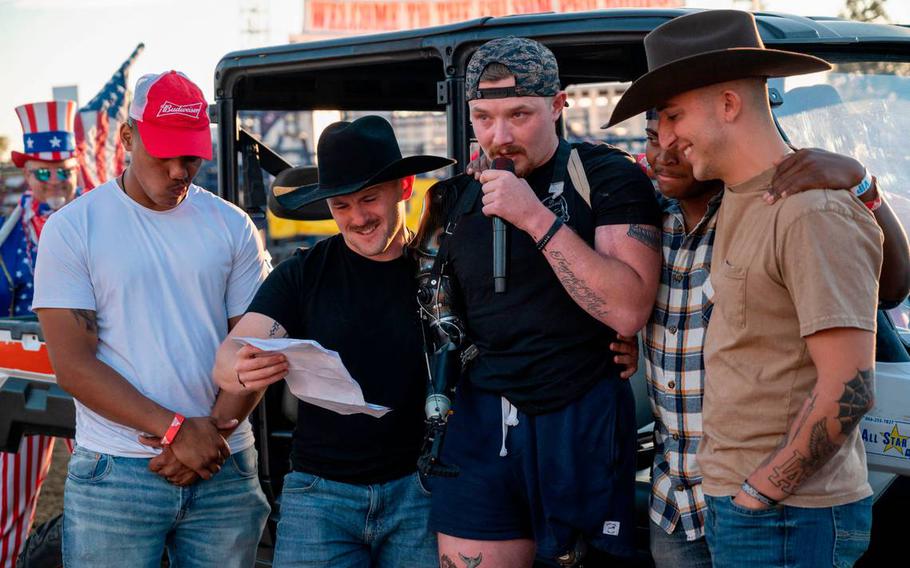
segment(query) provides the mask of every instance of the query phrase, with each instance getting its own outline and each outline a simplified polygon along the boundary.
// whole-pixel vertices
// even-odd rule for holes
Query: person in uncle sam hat
[[[77,162],[75,156],[74,122],[77,104],[72,101],[50,101],[25,104],[15,108],[23,130],[23,152],[12,151],[12,159],[15,166],[22,169],[26,180],[26,189],[14,210],[0,225],[0,313],[7,317],[32,315],[33,280],[39,239],[48,217],[77,195]],[[51,436],[24,436],[16,453],[0,453],[0,568],[11,568],[29,533],[41,485],[48,472],[54,440]]]
[[[44,228],[36,270],[34,307],[42,327],[59,385],[73,395],[76,402],[76,447],[68,465],[63,520],[63,560],[67,567],[157,566],[166,547],[172,566],[251,567],[269,508],[257,478],[257,457],[250,423],[246,419],[259,397],[219,392],[210,375],[217,347],[246,309],[269,270],[269,261],[251,219],[244,212],[191,182],[205,159],[211,159],[212,147],[206,102],[200,89],[181,73],[171,71],[138,79],[127,122],[120,126],[119,137],[132,158],[127,171],[83,196],[52,217]]]
[[[661,148],[673,148],[690,163],[693,177],[700,181],[719,179],[724,185],[723,201],[717,213],[712,270],[706,288],[714,303],[704,345],[705,374],[701,440],[697,452],[706,504],[706,536],[714,567],[802,565],[852,566],[868,547],[872,511],[864,448],[856,426],[874,403],[874,352],[879,270],[882,264],[882,234],[871,211],[880,207],[881,196],[866,205],[850,192],[821,189],[799,193],[769,204],[776,166],[793,151],[782,138],[771,115],[766,79],[826,71],[831,65],[813,56],[765,48],[751,13],[719,9],[682,16],[656,28],[644,39],[649,71],[631,85],[615,108],[610,125],[655,106],[658,111],[657,132]]]

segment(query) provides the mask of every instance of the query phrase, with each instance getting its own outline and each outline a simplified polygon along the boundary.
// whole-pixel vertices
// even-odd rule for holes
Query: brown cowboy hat
[[[782,77],[830,70],[830,65],[822,59],[804,54],[765,48],[758,31],[754,17],[751,13],[737,10],[711,10],[681,16],[657,27],[643,39],[648,63],[648,72],[632,83],[616,106],[609,121],[603,128],[607,128],[656,106],[681,93],[721,82],[752,77]]]

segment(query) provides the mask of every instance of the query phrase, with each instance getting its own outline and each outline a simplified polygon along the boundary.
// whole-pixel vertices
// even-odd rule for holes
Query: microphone
[[[507,282],[507,230],[505,222],[498,216],[493,218],[493,266],[494,292],[498,294],[506,292]],[[491,169],[508,171],[514,173],[514,162],[510,159],[501,157],[493,159]]]

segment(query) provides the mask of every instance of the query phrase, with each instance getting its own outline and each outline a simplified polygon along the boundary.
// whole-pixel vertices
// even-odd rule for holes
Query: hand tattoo
[[[661,236],[660,231],[655,227],[647,225],[631,224],[627,232],[628,236],[640,242],[649,248],[657,252],[660,252]]]

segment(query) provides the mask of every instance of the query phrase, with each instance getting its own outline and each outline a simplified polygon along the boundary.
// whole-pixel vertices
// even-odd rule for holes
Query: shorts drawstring
[[[506,445],[507,436],[509,427],[513,427],[519,424],[517,407],[513,406],[505,397],[501,397],[502,421],[502,444],[500,452],[500,457],[505,457],[509,454]]]

